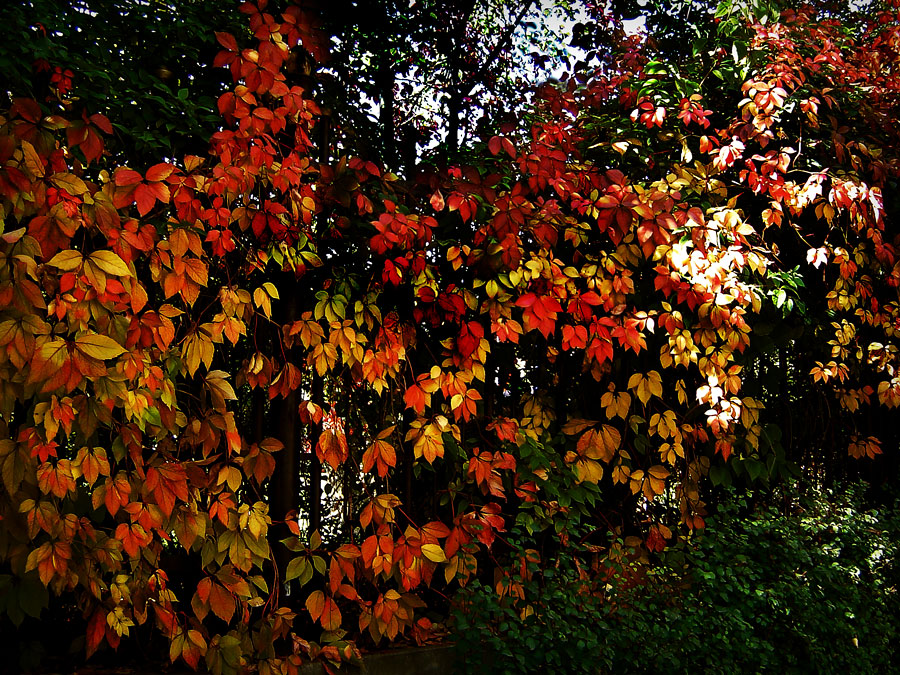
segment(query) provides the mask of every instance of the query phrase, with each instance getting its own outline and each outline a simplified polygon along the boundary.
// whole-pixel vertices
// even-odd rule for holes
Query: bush
[[[601,590],[589,588],[584,581],[585,553],[568,549],[521,586],[525,600],[500,599],[493,588],[475,582],[462,593],[456,614],[456,634],[466,672],[667,673],[696,672],[862,673],[895,672],[900,664],[900,605],[896,557],[900,535],[900,517],[896,508],[884,512],[862,509],[862,487],[785,500],[794,505],[786,515],[772,505],[749,507],[747,499],[734,496],[708,522],[706,531],[664,552],[639,585],[611,583]],[[614,579],[635,579],[633,566],[630,574],[617,574]]]

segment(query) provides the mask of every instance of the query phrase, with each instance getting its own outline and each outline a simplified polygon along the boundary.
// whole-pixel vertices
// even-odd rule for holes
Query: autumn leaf
[[[305,602],[305,606],[313,621],[318,621],[323,614],[325,608],[326,598],[322,591],[317,590],[312,592],[307,598]]]
[[[88,256],[88,260],[109,275],[123,277],[130,277],[132,274],[126,263],[113,251],[103,250],[93,252]]]
[[[129,503],[132,488],[127,476],[124,472],[120,472],[114,477],[108,478],[101,490],[100,488],[94,493],[102,495],[103,502],[111,515],[115,515],[121,507]]]
[[[237,396],[231,384],[227,381],[228,373],[221,370],[213,370],[208,372],[204,379],[204,383],[210,394],[213,407],[221,409],[225,409],[227,400],[237,400]]]
[[[447,562],[447,558],[441,546],[437,544],[423,544],[421,548],[423,555],[429,560],[433,562],[440,563]]]
[[[118,357],[126,351],[123,347],[110,337],[99,334],[85,334],[75,338],[75,346],[78,351],[91,358],[99,360],[106,360]]]
[[[26,168],[33,178],[40,178],[44,176],[45,172],[45,161],[29,141],[22,139],[21,142],[22,151]]]
[[[617,429],[609,425],[604,425],[598,429],[590,429],[581,436],[577,444],[577,452],[581,457],[609,462],[613,459],[621,444],[621,435]]]
[[[58,173],[50,176],[50,182],[56,186],[61,188],[73,196],[80,196],[89,192],[88,188],[84,181],[70,173]]]
[[[326,596],[322,609],[320,618],[322,626],[326,631],[334,631],[340,628],[342,618],[341,613],[334,599]]]
[[[321,432],[319,440],[316,446],[316,453],[320,460],[330,465],[334,469],[336,469],[349,458],[349,450],[347,440],[343,432],[336,430],[326,429]]]
[[[235,611],[235,599],[232,593],[219,584],[212,582],[210,586],[209,595],[209,605],[212,612],[224,622],[229,623]]]
[[[208,648],[207,642],[201,633],[193,628],[186,631],[179,630],[171,640],[169,652],[170,660],[173,662],[180,657],[193,669],[197,669],[200,659],[206,652]]]
[[[84,448],[80,451],[78,456],[82,458],[80,465],[76,458],[76,461],[83,477],[90,487],[96,482],[100,475],[109,476],[110,472],[110,466],[107,454],[105,449],[100,447],[96,447],[91,450]]]
[[[106,613],[103,609],[98,607],[91,615],[87,625],[86,638],[86,653],[88,659],[95,653],[102,643],[105,637],[106,631]]]
[[[656,371],[651,371],[648,374],[636,373],[630,376],[628,383],[628,389],[635,391],[638,398],[645,406],[653,396],[662,397],[662,380],[660,374]]]
[[[896,446],[876,432],[900,403],[896,292],[900,282],[893,197],[899,140],[893,126],[897,96],[896,18],[884,6],[835,18],[809,5],[762,21],[751,10],[738,33],[710,34],[706,52],[735,58],[675,60],[650,32],[608,55],[603,68],[571,73],[572,87],[540,86],[523,99],[493,102],[522,114],[485,116],[477,130],[483,140],[445,162],[414,172],[401,143],[374,143],[305,86],[333,42],[363,48],[330,34],[313,2],[294,3],[281,13],[264,1],[240,4],[248,26],[215,37],[234,83],[215,93],[221,118],[204,139],[172,138],[173,147],[209,147],[201,158],[132,147],[123,127],[113,154],[103,152],[110,120],[82,109],[85,80],[73,64],[33,62],[49,100],[28,100],[15,91],[0,115],[0,468],[5,500],[0,515],[12,527],[10,597],[24,609],[32,579],[56,598],[80,598],[89,655],[135,631],[168,641],[170,659],[217,672],[296,670],[301,656],[332,664],[356,661],[356,644],[430,639],[428,617],[438,620],[449,585],[483,577],[522,621],[540,610],[527,592],[537,577],[543,533],[569,534],[576,522],[634,524],[621,546],[634,552],[661,551],[703,524],[722,494],[709,488],[738,471],[755,481],[773,449],[831,479],[854,461],[878,462]],[[608,571],[628,561],[616,543],[583,559],[577,592],[609,584]],[[419,65],[435,61],[434,45],[411,33],[391,48],[416,51]],[[192,93],[162,77],[186,112],[174,135],[191,132]],[[345,542],[327,521],[339,511],[361,525]],[[345,63],[326,69],[337,93],[354,90]],[[530,514],[538,518],[515,535],[521,554],[510,556],[504,531]],[[790,444],[779,412],[762,403],[793,401]],[[475,34],[464,70],[478,74],[481,50]],[[368,83],[381,60],[374,51],[355,78]],[[409,101],[399,96],[395,118],[407,117]],[[422,2],[407,8],[415,32]],[[510,65],[508,43],[493,63]],[[126,156],[141,170],[115,165]]]
[[[184,502],[189,502],[189,490],[187,473],[182,465],[173,462],[160,464],[147,469],[146,476],[143,488],[157,502],[165,516],[172,516],[177,498]]]
[[[396,466],[396,453],[394,448],[387,440],[375,440],[367,449],[363,455],[362,463],[364,472],[369,473],[377,464],[377,472],[380,477],[386,476],[390,468]]]
[[[578,482],[585,482],[598,483],[602,478],[604,473],[602,464],[594,460],[582,458],[575,461],[575,469]]]
[[[47,265],[66,271],[71,271],[77,269],[82,265],[84,258],[80,251],[70,249],[66,249],[53,256],[47,263]]]
[[[443,431],[447,424],[443,416],[438,416],[435,422],[426,423],[414,422],[405,440],[414,440],[413,450],[416,458],[424,457],[427,462],[432,463],[444,454]]]

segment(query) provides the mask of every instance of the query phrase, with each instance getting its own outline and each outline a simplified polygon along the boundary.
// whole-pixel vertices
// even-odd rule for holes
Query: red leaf
[[[216,38],[220,45],[232,52],[238,52],[238,47],[235,38],[231,34],[223,32],[215,32]]]
[[[141,216],[146,215],[152,208],[156,200],[156,196],[148,185],[142,183],[135,188],[134,198]]]
[[[98,608],[92,615],[88,623],[86,637],[86,655],[88,659],[94,654],[102,642],[106,634],[106,613],[102,608]]]
[[[113,128],[108,118],[101,114],[97,113],[91,115],[89,119],[92,124],[107,134],[113,134]]]
[[[136,185],[142,181],[142,175],[135,171],[124,167],[118,168],[115,173],[115,184],[120,187],[125,186]]]
[[[86,128],[84,138],[79,145],[86,159],[90,163],[102,157],[104,144],[102,140],[98,134],[90,128]]]

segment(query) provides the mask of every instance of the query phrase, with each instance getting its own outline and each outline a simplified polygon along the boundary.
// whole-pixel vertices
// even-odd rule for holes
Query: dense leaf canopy
[[[691,47],[624,30],[621,16],[588,3],[559,12],[573,31],[571,73],[526,89],[516,53],[532,53],[538,74],[567,56],[550,23],[525,32],[542,8],[518,3],[371,3],[372,22],[346,22],[352,3],[243,3],[238,19],[200,2],[85,2],[29,3],[3,10],[25,38],[0,52],[11,74],[0,129],[0,608],[15,626],[56,609],[73,614],[88,658],[144,634],[163,639],[168,657],[218,672],[294,673],[307,658],[341,662],[385,641],[436,639],[455,591],[474,578],[527,613],[525,588],[542,561],[572,547],[587,590],[602,598],[615,561],[647,562],[651,556],[701,528],[722,484],[771,486],[796,475],[820,483],[862,471],[877,479],[896,473],[900,259],[896,218],[900,28],[896,1],[835,15],[826,4],[697,4]],[[105,39],[123,61],[100,59]],[[61,9],[82,17],[63,28]]]

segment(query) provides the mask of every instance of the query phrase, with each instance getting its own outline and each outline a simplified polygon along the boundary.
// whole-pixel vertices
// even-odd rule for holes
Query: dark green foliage
[[[594,673],[599,666],[612,667],[613,655],[605,646],[615,641],[615,636],[608,633],[613,629],[608,608],[600,598],[582,591],[573,557],[560,554],[556,566],[548,565],[533,581],[523,584],[526,596],[535,613],[522,620],[522,613],[526,606],[525,602],[512,603],[509,596],[500,599],[494,589],[476,580],[469,584],[458,596],[459,605],[454,617],[454,629],[462,665],[467,673]],[[538,565],[532,564],[531,572],[537,572]]]
[[[0,70],[6,83],[0,92],[1,99],[11,92],[44,101],[56,98],[56,82],[51,81],[57,68],[71,76],[71,85],[67,82],[57,89],[69,111],[107,114],[117,133],[111,148],[120,162],[139,165],[165,157],[178,157],[188,154],[206,155],[209,138],[221,124],[215,101],[231,81],[228,70],[211,67],[219,47],[213,31],[226,31],[238,35],[246,32],[246,23],[237,10],[237,3],[196,0],[169,3],[156,0],[33,0],[0,4],[0,17],[6,36],[0,43]]]
[[[497,600],[493,590],[475,583],[464,591],[456,618],[457,637],[468,672],[663,673],[891,673],[900,665],[900,600],[897,589],[900,572],[896,560],[900,531],[899,511],[865,510],[860,488],[844,492],[785,499],[780,509],[772,505],[754,506],[734,495],[708,522],[707,531],[675,549],[665,551],[655,570],[634,585],[636,569],[625,569],[613,578],[631,580],[611,584],[604,599],[588,594],[577,579],[576,559],[588,559],[570,552],[545,565],[545,573],[524,584],[525,596],[535,612],[523,620],[521,610],[527,603]]]

